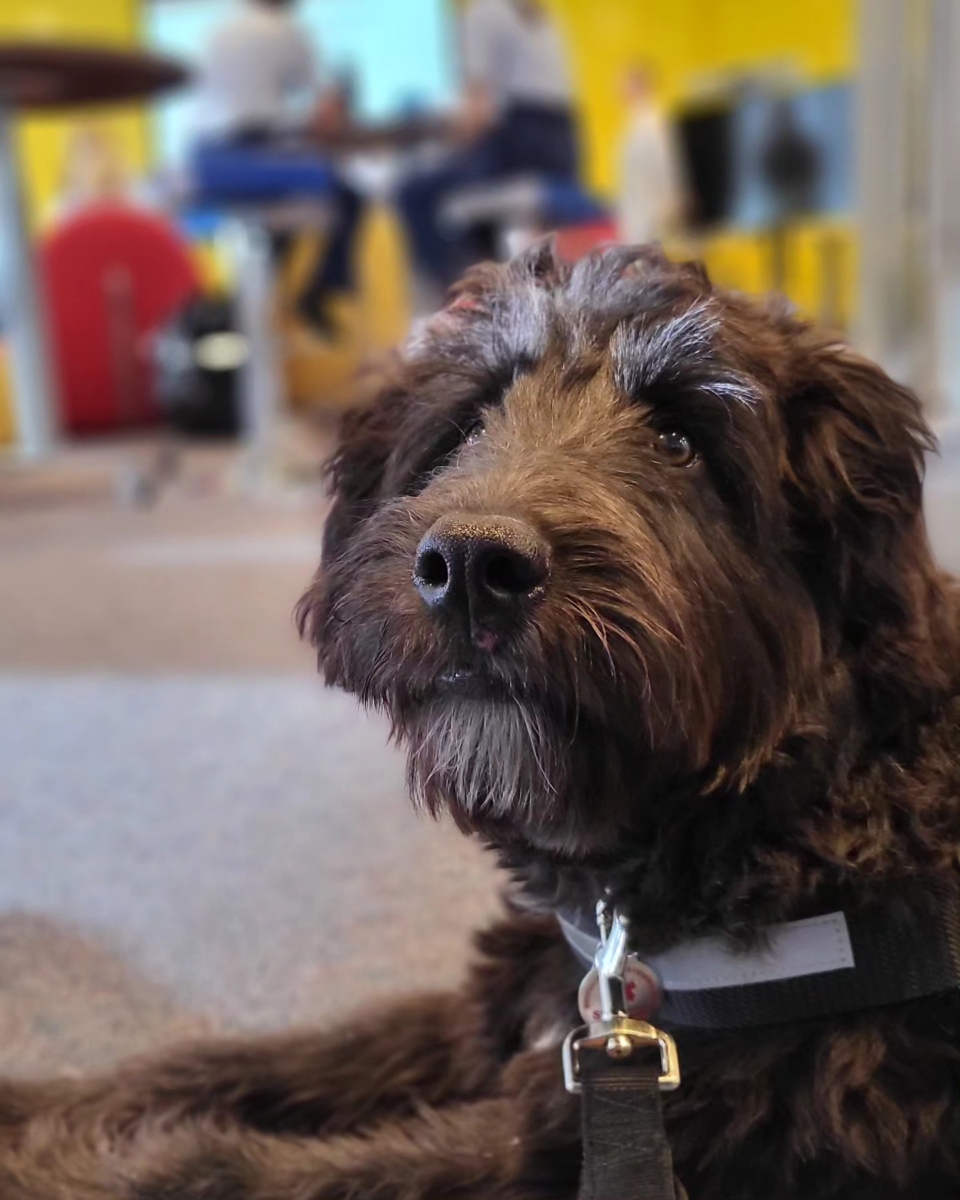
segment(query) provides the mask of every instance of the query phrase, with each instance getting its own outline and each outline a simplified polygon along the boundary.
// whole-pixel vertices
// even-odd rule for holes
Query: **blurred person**
[[[322,88],[319,55],[293,13],[297,0],[238,0],[237,11],[215,30],[202,60],[197,105],[199,143],[256,150],[249,162],[251,194],[258,198],[316,194],[332,201],[334,215],[324,255],[319,260],[297,302],[297,311],[314,331],[327,338],[337,332],[327,306],[332,293],[353,290],[352,253],[363,206],[361,198],[308,140],[342,123],[344,116],[342,98],[335,88]],[[286,253],[290,238],[277,238],[276,247],[279,257]]]
[[[661,241],[680,230],[686,210],[686,192],[681,154],[673,124],[657,98],[656,75],[652,66],[643,63],[632,68],[625,77],[624,90],[628,108],[628,118],[620,149],[620,189],[618,219],[621,240],[629,245]]]
[[[440,164],[416,173],[401,186],[396,203],[407,228],[415,267],[442,290],[451,284],[471,262],[490,255],[490,245],[479,229],[456,235],[440,227],[440,210],[447,195],[461,187],[518,174],[536,173],[562,180],[575,180],[578,175],[578,151],[569,68],[561,33],[540,0],[470,0],[462,17],[463,94],[455,125],[456,147]]]

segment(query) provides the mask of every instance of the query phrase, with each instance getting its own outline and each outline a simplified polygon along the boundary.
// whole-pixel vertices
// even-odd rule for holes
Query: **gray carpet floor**
[[[35,984],[3,966],[0,936],[0,1008],[25,1036],[3,1041],[3,1055],[25,1071],[48,1066],[56,1038],[70,1068],[88,1066],[138,1043],[134,1014],[151,980],[153,1022],[202,1020],[218,1028],[269,1028],[338,1018],[389,993],[456,983],[462,971],[466,933],[495,901],[488,862],[456,833],[415,817],[404,800],[401,758],[386,745],[385,728],[361,715],[349,698],[324,691],[310,678],[211,676],[137,678],[86,674],[69,679],[8,678],[0,682],[0,736],[4,835],[0,849],[0,911],[27,913],[27,928],[81,937],[91,966],[85,970],[75,946],[71,968],[44,1001]],[[23,954],[23,918],[7,918],[7,929]],[[107,984],[99,977],[105,957],[115,965]],[[134,969],[130,984],[123,983],[123,963]],[[50,1002],[59,1014],[51,1028]]]
[[[318,560],[322,507],[309,492],[248,501],[223,486],[229,464],[196,459],[155,508],[142,512],[118,505],[108,484],[114,461],[108,453],[99,465],[71,458],[39,484],[29,475],[0,487],[0,1070],[28,1074],[86,1071],[124,1055],[207,1030],[268,1029],[336,1020],[394,993],[452,985],[463,975],[471,931],[497,909],[498,884],[488,858],[451,829],[414,815],[404,797],[402,756],[387,744],[387,729],[316,678],[312,652],[296,640],[291,611]]]
[[[316,681],[310,652],[297,642],[289,615],[316,562],[322,509],[311,495],[250,503],[223,488],[224,463],[195,455],[175,488],[147,513],[119,507],[109,488],[110,454],[79,471],[73,459],[41,478],[0,479],[0,1070],[31,1074],[89,1070],[124,1055],[207,1030],[263,1029],[334,1020],[394,993],[449,984],[463,975],[470,931],[496,909],[498,881],[486,856],[450,828],[415,817],[403,797],[403,765],[382,724]],[[943,563],[960,572],[960,447],[931,468],[927,499],[931,531]]]

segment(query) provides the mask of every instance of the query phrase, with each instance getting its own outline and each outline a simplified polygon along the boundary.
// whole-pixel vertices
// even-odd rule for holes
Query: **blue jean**
[[[475,143],[451,154],[438,166],[413,174],[399,189],[395,202],[406,229],[416,267],[445,288],[455,281],[468,266],[491,253],[480,229],[454,233],[442,227],[438,216],[447,194],[462,187],[522,173],[541,174],[544,178],[575,182],[578,176],[578,151],[574,123],[570,114],[560,109],[517,104],[506,111],[495,127]]]

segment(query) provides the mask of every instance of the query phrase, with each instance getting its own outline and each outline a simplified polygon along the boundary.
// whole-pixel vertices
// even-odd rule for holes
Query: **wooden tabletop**
[[[443,115],[430,115],[384,122],[361,122],[351,118],[336,126],[310,129],[307,134],[319,147],[334,152],[347,152],[377,150],[404,149],[425,141],[445,139],[451,136],[453,125],[451,118]]]
[[[0,104],[23,109],[43,109],[137,100],[185,84],[190,76],[185,67],[176,60],[138,51],[110,47],[38,41],[0,41]]]

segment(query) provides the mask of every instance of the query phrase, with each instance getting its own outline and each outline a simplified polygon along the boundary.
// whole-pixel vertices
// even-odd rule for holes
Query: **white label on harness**
[[[757,950],[739,952],[719,937],[701,938],[682,943],[660,955],[640,956],[656,973],[665,991],[688,991],[737,986],[781,980],[854,967],[855,963],[846,920],[842,911],[768,927],[766,945]]]

